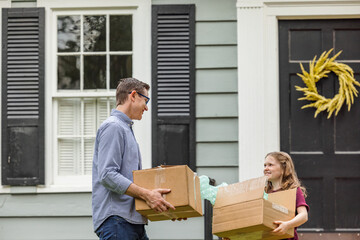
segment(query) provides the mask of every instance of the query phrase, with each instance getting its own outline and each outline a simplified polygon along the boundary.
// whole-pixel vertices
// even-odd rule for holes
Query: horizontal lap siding
[[[13,240],[72,240],[79,239],[83,240],[98,239],[93,231],[91,211],[91,193],[68,193],[64,194],[60,193],[54,194],[49,193],[45,194],[0,194],[0,239]]]
[[[94,240],[98,239],[92,229],[92,217],[72,217],[36,217],[20,218],[16,217],[10,218],[0,218],[0,239],[9,240],[80,240]]]
[[[236,118],[207,118],[205,119],[197,119],[197,127],[196,132],[197,138],[197,142],[238,142],[238,124]]]
[[[231,69],[196,69],[196,94],[203,93],[232,93],[237,94],[237,71],[236,67]]]
[[[237,103],[238,99],[237,90],[237,48],[236,11],[232,12],[227,4],[235,4],[235,1],[231,1],[223,2],[214,7],[214,1],[209,1],[207,8],[207,17],[199,8],[196,29],[196,84],[197,140],[197,171],[199,175],[206,175],[215,179],[218,185],[222,182],[233,183],[238,181],[238,107]],[[219,12],[218,8],[227,8],[226,16]]]
[[[197,164],[198,168],[203,167],[211,166],[216,167],[226,166],[227,167],[233,167],[238,165],[238,145],[236,141],[232,142],[201,142],[197,143]],[[220,158],[223,161],[219,161]]]
[[[197,112],[196,113],[197,118],[231,117],[237,117],[238,110],[236,102],[237,102],[237,93],[211,93],[209,94],[197,94],[196,99]]]
[[[233,183],[238,181],[238,141],[237,78],[237,57],[236,34],[236,21],[228,20],[223,22],[209,21],[197,21],[196,74],[196,88],[197,96],[196,100],[197,112],[197,171],[199,175],[206,175],[215,179],[218,185],[222,182]]]
[[[218,45],[220,46],[214,45],[210,46],[208,45],[204,46],[198,45],[196,47],[196,69],[233,69],[237,67],[237,49],[236,45]]]
[[[199,45],[236,45],[237,43],[237,36],[236,25],[237,27],[236,21],[230,20],[222,22],[206,21],[198,22],[196,26],[197,26],[197,36],[196,43]]]
[[[50,217],[50,216],[54,217],[59,216],[63,217],[76,216],[86,216],[91,217],[91,193],[73,193],[63,194],[59,193],[55,194],[48,193],[46,194],[4,194],[0,195],[0,203],[2,207],[0,209],[0,218],[9,217]]]

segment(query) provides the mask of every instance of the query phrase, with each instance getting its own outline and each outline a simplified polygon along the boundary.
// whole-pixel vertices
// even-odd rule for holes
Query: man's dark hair
[[[134,90],[139,93],[144,94],[144,89],[149,90],[150,88],[150,86],[148,84],[141,81],[135,78],[123,78],[125,79],[120,79],[116,91],[116,106],[120,105],[124,103],[128,97],[129,92],[131,92]]]

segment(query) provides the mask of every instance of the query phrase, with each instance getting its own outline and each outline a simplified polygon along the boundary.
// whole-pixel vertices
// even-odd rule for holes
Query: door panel
[[[344,62],[354,69],[356,79],[360,81],[360,20],[354,19],[338,19],[336,20],[279,20],[280,109],[281,150],[288,152],[292,155],[298,175],[301,180],[307,188],[309,195],[307,201],[310,206],[309,221],[301,227],[327,231],[340,231],[344,229],[348,231],[357,231],[360,225],[359,211],[360,193],[360,142],[360,98],[356,98],[349,113],[345,104],[337,116],[327,119],[327,113],[321,113],[314,119],[315,108],[301,109],[301,107],[310,102],[297,100],[304,94],[295,90],[295,85],[306,86],[296,74],[301,72],[300,61],[308,72],[309,62],[315,55],[319,57],[322,52],[334,48],[334,52],[344,51],[336,60]],[[316,84],[320,94],[331,99],[338,92],[339,86],[336,74],[331,73],[327,78],[323,78]]]

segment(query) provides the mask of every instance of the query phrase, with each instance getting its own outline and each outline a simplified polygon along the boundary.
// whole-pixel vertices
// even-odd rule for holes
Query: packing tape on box
[[[162,188],[163,183],[167,182],[166,181],[165,171],[164,171],[165,169],[160,166],[159,165],[156,169],[157,173],[155,175],[155,188]]]
[[[194,172],[193,183],[194,181],[194,193],[195,205],[195,209],[197,209],[197,198],[196,183],[196,178],[197,174],[198,173]]]
[[[286,207],[273,203],[272,204],[272,208],[279,211],[284,213],[287,214],[289,213],[289,211]]]

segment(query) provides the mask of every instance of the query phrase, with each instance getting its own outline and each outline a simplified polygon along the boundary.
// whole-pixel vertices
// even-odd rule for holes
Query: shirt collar
[[[118,110],[114,109],[112,109],[111,114],[111,116],[115,116],[116,117],[127,124],[131,128],[134,123],[126,114]]]

